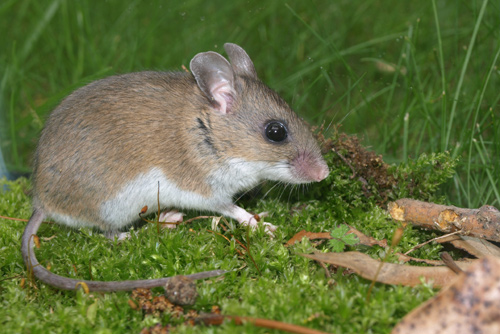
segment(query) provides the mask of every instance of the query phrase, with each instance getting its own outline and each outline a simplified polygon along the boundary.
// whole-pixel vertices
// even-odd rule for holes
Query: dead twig
[[[210,315],[208,316],[202,316],[196,319],[196,322],[205,324],[206,325],[220,325],[226,320],[232,320],[238,325],[245,323],[251,323],[256,326],[259,327],[271,329],[275,329],[291,333],[302,334],[328,334],[325,332],[307,328],[302,326],[295,325],[273,320],[259,318],[249,317],[245,317],[225,315]]]
[[[17,221],[28,222],[28,219],[24,219],[16,218],[5,216],[0,215],[0,219],[3,219]]]
[[[438,241],[438,240],[447,238],[453,235],[455,235],[459,233],[459,231],[454,231],[456,232],[451,233],[438,237],[431,239],[423,243],[417,245],[412,248],[403,254],[406,255],[407,255],[413,251],[422,247],[434,241]]]
[[[332,148],[332,151],[337,154],[338,157],[351,169],[352,173],[352,175],[348,178],[353,179],[354,179],[356,175],[356,172],[354,168],[348,160],[334,148]]]
[[[446,265],[446,266],[452,270],[457,274],[459,274],[463,272],[463,270],[457,265],[448,252],[442,252],[440,256],[442,260]]]
[[[500,241],[500,211],[493,206],[485,205],[478,209],[468,209],[451,206],[439,205],[434,203],[430,203],[409,199],[401,199],[390,203],[388,207],[390,215],[396,220],[404,222],[410,222],[417,226],[429,229],[438,230],[445,233],[456,232],[461,235],[466,235],[496,241]]]

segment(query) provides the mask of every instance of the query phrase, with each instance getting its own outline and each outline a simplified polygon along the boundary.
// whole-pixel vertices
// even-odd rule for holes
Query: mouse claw
[[[260,224],[264,225],[265,231],[272,239],[274,237],[274,233],[277,229],[278,227],[270,223],[264,222],[263,219],[264,217],[268,217],[270,213],[266,212],[262,212],[253,216],[250,220],[249,224],[252,229],[256,229],[259,224]]]
[[[270,223],[262,222],[265,228],[265,232],[272,238],[275,236],[273,232],[275,232],[277,230],[277,226],[274,225]]]
[[[243,209],[239,207],[234,205],[230,210],[225,212],[225,214],[235,219],[243,226],[249,226],[253,231],[258,227],[259,223],[263,225],[265,229],[265,231],[269,236],[274,237],[274,233],[273,232],[277,230],[277,226],[263,221],[263,218],[269,216],[268,212],[263,212],[259,214],[252,214]]]

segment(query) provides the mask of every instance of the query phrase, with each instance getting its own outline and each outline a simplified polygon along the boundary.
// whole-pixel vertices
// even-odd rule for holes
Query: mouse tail
[[[110,292],[117,291],[129,291],[138,288],[151,288],[163,286],[172,278],[170,277],[156,279],[140,280],[118,281],[97,281],[73,279],[54,274],[41,265],[36,258],[34,250],[34,239],[45,216],[44,212],[40,209],[35,209],[26,227],[22,237],[21,249],[24,262],[28,271],[28,275],[33,275],[39,280],[58,289],[65,290],[75,290],[86,285],[90,291]],[[212,271],[202,272],[185,276],[193,280],[202,279],[222,275],[227,271],[221,270]]]

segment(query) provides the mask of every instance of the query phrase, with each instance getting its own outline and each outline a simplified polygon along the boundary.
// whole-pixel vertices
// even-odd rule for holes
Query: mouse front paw
[[[243,220],[242,225],[249,225],[254,231],[258,226],[259,224],[263,225],[265,229],[265,232],[272,237],[274,237],[274,233],[277,229],[278,227],[270,223],[264,221],[263,219],[268,216],[268,212],[262,212],[262,213],[254,215],[253,215],[249,218],[248,222],[244,221]]]
[[[261,214],[254,215],[239,207],[234,205],[228,210],[221,210],[222,213],[235,219],[243,226],[250,226],[252,230],[255,230],[261,223],[265,228],[266,233],[272,237],[274,236],[274,232],[277,230],[277,226],[263,221],[263,218],[268,216],[268,212],[259,213]]]

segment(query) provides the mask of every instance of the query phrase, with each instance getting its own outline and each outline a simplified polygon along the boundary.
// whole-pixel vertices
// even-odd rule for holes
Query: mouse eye
[[[284,141],[287,137],[288,133],[287,129],[283,123],[278,121],[271,121],[266,125],[265,130],[265,135],[268,140],[272,142],[280,142]]]

